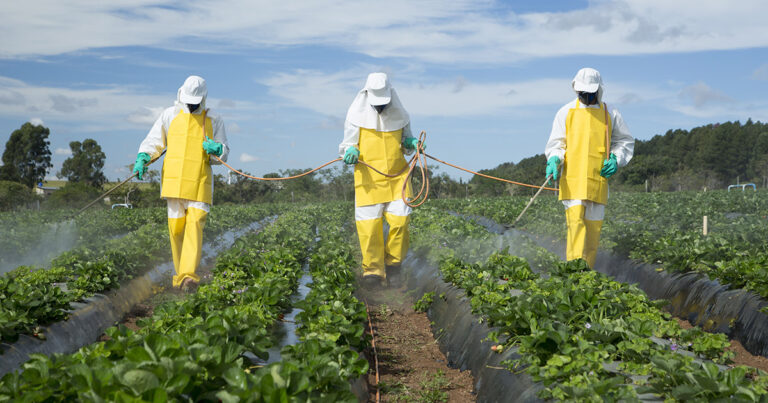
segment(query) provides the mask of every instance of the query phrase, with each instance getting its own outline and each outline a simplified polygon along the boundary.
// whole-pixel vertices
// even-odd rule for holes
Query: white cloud
[[[226,129],[227,133],[240,133],[241,131],[241,127],[235,122],[231,122],[233,123],[226,123]]]
[[[680,88],[675,95],[671,94],[660,99],[666,108],[677,113],[710,122],[715,121],[739,120],[745,121],[749,118],[756,120],[765,121],[768,116],[768,102],[749,102],[729,95],[715,89],[702,81],[697,83]]]
[[[43,119],[71,122],[77,125],[77,129],[86,132],[110,132],[119,129],[131,128],[147,131],[166,107],[173,106],[174,94],[166,94],[160,95],[147,93],[136,88],[115,85],[104,87],[80,89],[53,87],[35,86],[16,79],[0,76],[0,116],[18,117],[28,115],[32,112],[39,117],[35,118],[42,124]],[[224,118],[229,127],[234,127],[235,133],[239,128],[234,120],[246,118],[265,107],[246,101],[230,101],[224,103],[230,105]],[[25,101],[3,103],[4,94],[13,94],[13,98]],[[220,103],[218,99],[212,97],[211,104]]]
[[[105,121],[111,121],[112,125],[119,122],[141,123],[143,126],[149,119],[140,116],[156,113],[163,109],[159,105],[170,105],[169,96],[160,96],[143,94],[124,86],[116,86],[104,88],[86,89],[77,89],[37,86],[31,85],[19,80],[0,76],[0,93],[12,93],[19,94],[26,101],[22,103],[6,103],[0,110],[0,115],[7,116],[27,115],[33,104],[35,114],[48,120],[54,118],[59,120],[79,122]],[[133,112],[140,111],[138,118]]]
[[[724,103],[728,104],[733,102],[733,99],[722,93],[713,89],[702,81],[684,88],[680,91],[680,98],[693,102],[694,107],[698,109],[702,109],[708,105],[715,103],[721,104]]]
[[[242,153],[239,158],[239,161],[243,163],[254,162],[259,160],[259,158],[255,156],[246,153]]]
[[[221,99],[218,104],[219,109],[233,108],[237,107],[235,101],[228,99]]]
[[[29,122],[30,123],[34,125],[41,126],[45,126],[44,121],[40,118],[35,117],[30,119]]]
[[[768,80],[768,64],[763,64],[754,71],[752,75],[752,78],[758,80]]]
[[[318,122],[317,128],[324,130],[336,130],[340,131],[343,130],[344,120],[344,116],[339,116],[335,117],[331,116],[326,116]]]
[[[457,117],[490,115],[509,110],[514,107],[522,107],[563,104],[574,96],[570,86],[570,78],[539,79],[530,81],[488,82],[477,82],[464,78],[432,82],[428,82],[416,77],[407,76],[400,79],[395,74],[391,80],[405,107],[412,115],[427,116],[446,116]],[[315,111],[326,116],[342,118],[355,95],[363,85],[368,72],[372,71],[368,65],[351,70],[326,74],[318,71],[298,70],[291,72],[284,72],[262,81],[268,87],[271,94],[287,99],[295,106]],[[322,125],[334,125],[333,120]],[[323,102],[315,101],[323,98]],[[619,96],[620,91],[613,96]]]
[[[337,0],[322,2],[309,0],[284,2],[241,0],[230,1],[214,0],[201,3],[180,3],[167,0],[119,0],[97,3],[87,0],[59,1],[45,0],[32,3],[9,1],[0,3],[0,14],[8,16],[0,27],[0,37],[15,39],[0,42],[0,57],[8,58],[58,54],[107,47],[130,46],[149,46],[192,51],[224,52],[251,48],[298,45],[325,45],[378,58],[396,57],[443,63],[504,63],[528,58],[591,54],[620,55],[760,47],[768,45],[768,26],[762,19],[768,12],[768,3],[761,0],[742,0],[738,2],[702,2],[698,0],[634,0],[590,1],[584,9],[561,12],[514,13],[500,7],[498,2],[485,0],[425,1],[394,0],[384,3]],[[179,26],[195,26],[195,31],[178,29]],[[192,35],[194,40],[179,40]]]
[[[72,154],[71,149],[63,148],[56,148],[54,152],[55,155],[64,156],[68,156]]]
[[[126,119],[129,122],[141,125],[148,126],[152,125],[157,119],[165,108],[166,107],[151,107],[141,106],[133,111],[132,113],[129,113]]]

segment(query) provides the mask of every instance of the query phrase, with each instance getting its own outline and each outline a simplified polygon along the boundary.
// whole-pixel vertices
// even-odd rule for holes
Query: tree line
[[[620,169],[609,181],[613,190],[646,191],[673,191],[686,190],[721,189],[736,183],[754,183],[758,187],[768,187],[768,124],[749,120],[742,125],[739,121],[705,125],[688,130],[677,129],[668,131],[662,135],[657,135],[648,140],[636,140],[634,156],[628,165]],[[522,160],[516,164],[510,162],[478,172],[531,184],[540,185],[544,178],[545,155],[539,154]],[[530,194],[536,190],[501,183],[475,175],[470,182],[477,194],[499,196],[509,194]]]
[[[759,187],[765,187],[768,176],[768,124],[753,122],[750,118],[743,125],[738,121],[697,127],[689,131],[677,129],[668,131],[663,135],[658,135],[646,141],[637,141],[635,147],[635,156],[629,165],[617,173],[617,183],[622,184],[629,188],[641,188],[647,179],[651,190],[688,190],[724,188],[732,184],[750,182],[754,183]]]
[[[759,187],[768,186],[768,125],[750,120],[742,125],[739,121],[705,125],[688,130],[675,129],[647,140],[636,140],[633,160],[609,180],[613,189],[641,191],[668,191],[724,188],[730,184],[752,182]],[[345,165],[337,165],[300,178],[286,181],[254,181],[232,173],[231,178],[215,174],[214,199],[216,203],[303,202],[334,200],[354,201],[353,168]],[[52,167],[48,127],[26,123],[12,133],[5,147],[0,168],[0,211],[27,205],[36,199],[30,189],[43,180]],[[99,144],[93,139],[70,142],[71,156],[65,160],[56,177],[67,179],[67,184],[45,202],[52,207],[76,207],[94,198],[111,186],[103,172],[105,156]],[[434,164],[429,164],[430,198],[446,198],[476,196],[498,196],[535,193],[536,189],[505,183],[475,175],[468,181],[453,179]],[[545,156],[538,154],[515,163],[507,162],[490,169],[482,169],[479,173],[539,186],[544,179]],[[113,193],[112,200],[121,201],[126,200],[136,206],[164,205],[159,196],[159,170],[149,170],[145,184],[132,183]],[[277,178],[305,172],[310,168],[280,170],[262,176]],[[415,189],[420,189],[422,180],[415,172],[413,182]]]
[[[42,183],[52,167],[49,136],[51,131],[44,126],[26,122],[18,129],[12,132],[5,145],[0,168],[0,210],[7,210],[25,207],[35,201],[39,201],[31,189]],[[97,193],[107,179],[103,172],[104,162],[106,157],[99,144],[94,139],[86,139],[82,142],[74,141],[69,143],[71,154],[64,162],[60,171],[55,174],[59,178],[66,178],[68,182],[61,192],[57,192],[50,200],[46,200],[46,205],[58,207],[74,203]]]

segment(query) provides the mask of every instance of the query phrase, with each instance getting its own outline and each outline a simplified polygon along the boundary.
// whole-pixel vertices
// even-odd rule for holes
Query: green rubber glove
[[[152,160],[149,154],[141,152],[142,153],[138,153],[133,169],[133,173],[136,173],[139,180],[143,180],[143,176],[146,172],[148,167],[144,166]]]
[[[358,161],[359,156],[360,152],[359,151],[356,147],[353,146],[349,146],[351,147],[348,147],[343,158],[343,161],[347,164],[356,164]]]
[[[551,174],[551,180],[547,183],[551,184],[553,180],[554,181],[558,180],[559,176],[559,172],[560,158],[556,156],[552,156],[547,162],[546,171],[546,175],[548,178]]]
[[[604,160],[603,166],[600,172],[600,175],[606,178],[610,178],[611,176],[615,174],[618,168],[617,158],[615,154],[611,153],[608,159]]]
[[[212,154],[216,156],[221,156],[223,149],[223,145],[210,139],[206,137],[203,143],[203,148],[207,154]]]
[[[414,137],[404,138],[403,146],[407,149],[416,149],[416,148],[418,144],[418,139]],[[422,149],[426,151],[426,146],[423,142],[422,145]]]

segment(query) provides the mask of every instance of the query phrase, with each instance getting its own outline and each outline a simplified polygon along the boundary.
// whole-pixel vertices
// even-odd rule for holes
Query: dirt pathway
[[[768,358],[758,355],[754,355],[747,351],[739,341],[732,339],[730,339],[731,345],[725,349],[734,353],[733,363],[729,366],[735,366],[742,365],[756,368],[768,372]],[[680,324],[683,329],[689,329],[693,327],[688,321],[677,317],[673,318]]]
[[[362,296],[368,303],[369,313],[374,331],[378,361],[380,402],[472,402],[477,401],[473,392],[474,380],[469,372],[448,367],[446,359],[432,333],[430,322],[426,314],[413,311],[413,303],[403,290],[394,289],[371,291],[361,291]],[[371,368],[368,375],[369,401],[376,402],[376,380],[374,356],[371,346],[365,351]]]
[[[177,288],[172,287],[170,276],[163,284],[155,289],[152,297],[134,306],[121,320],[118,324],[123,325],[132,330],[137,331],[139,328],[137,322],[144,318],[150,318],[153,314],[155,307],[165,302],[186,298],[186,293]],[[196,273],[201,279],[200,284],[210,282],[211,271],[214,266],[214,261],[212,260],[207,264],[199,267]],[[104,333],[99,340],[107,340],[110,338]]]

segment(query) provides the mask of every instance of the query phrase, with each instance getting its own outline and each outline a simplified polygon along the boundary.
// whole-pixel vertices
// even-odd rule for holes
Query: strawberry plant
[[[508,255],[506,250],[493,254],[483,262],[471,263],[465,260],[477,260],[470,255],[459,251],[459,247],[476,234],[475,229],[457,234],[443,231],[459,218],[424,209],[414,212],[414,226],[427,223],[427,230],[421,227],[412,241],[417,247],[432,243],[434,236],[441,236],[446,245],[437,261],[444,279],[465,290],[474,312],[497,329],[488,336],[497,343],[496,352],[514,348],[520,356],[505,363],[511,371],[524,371],[544,385],[540,398],[563,400],[636,400],[638,393],[653,393],[662,398],[676,399],[689,396],[708,400],[732,397],[754,402],[766,397],[766,374],[746,369],[722,371],[707,360],[726,363],[731,355],[723,350],[729,343],[724,335],[706,333],[697,328],[685,331],[665,313],[659,310],[663,302],[651,302],[637,287],[615,282],[592,270],[581,260],[544,266],[542,275],[535,274],[524,259]],[[670,378],[658,364],[659,360],[680,362],[686,374]],[[691,395],[682,392],[710,380],[715,385]],[[540,259],[543,252],[529,254],[541,263],[551,259]],[[709,374],[713,366],[718,369],[717,377]],[[427,233],[431,228],[442,232],[434,235]]]
[[[171,259],[164,209],[134,209],[123,210],[108,219],[102,220],[104,211],[77,219],[91,224],[83,225],[95,239],[99,235],[95,222],[124,222],[122,226],[112,223],[113,231],[120,231],[131,228],[136,228],[124,237],[87,242],[82,246],[63,253],[52,260],[50,269],[22,266],[0,277],[0,299],[3,303],[0,307],[0,341],[14,341],[22,333],[31,334],[35,328],[67,317],[72,302],[82,300],[96,293],[118,288],[122,282],[161,262]],[[275,206],[259,207],[225,207],[213,209],[205,229],[206,238],[213,237],[227,230],[245,225],[262,218],[279,208]],[[59,287],[63,282],[67,288]]]

